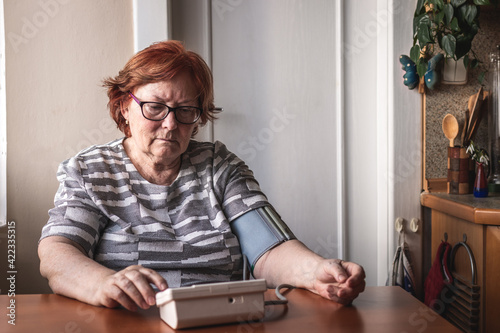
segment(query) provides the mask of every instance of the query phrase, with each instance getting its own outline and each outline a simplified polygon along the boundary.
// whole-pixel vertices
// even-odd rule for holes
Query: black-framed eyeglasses
[[[175,117],[176,121],[182,124],[192,124],[196,122],[200,117],[203,110],[200,108],[192,106],[186,106],[170,107],[165,104],[157,102],[151,102],[147,101],[143,102],[139,100],[129,91],[130,96],[138,103],[141,109],[142,114],[146,119],[154,121],[160,121],[166,118],[170,112],[173,112]]]

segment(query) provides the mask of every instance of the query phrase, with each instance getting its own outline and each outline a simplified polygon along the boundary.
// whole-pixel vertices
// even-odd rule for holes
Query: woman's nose
[[[175,118],[175,113],[173,112],[169,112],[167,116],[162,122],[162,126],[170,130],[175,130],[173,129],[177,128],[177,121]]]

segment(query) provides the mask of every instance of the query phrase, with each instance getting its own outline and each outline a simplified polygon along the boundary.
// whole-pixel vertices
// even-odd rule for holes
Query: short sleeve
[[[233,153],[228,150],[225,145],[217,141],[215,144],[214,169],[214,183],[222,198],[222,208],[229,222],[249,211],[258,208],[269,205],[267,198],[262,191],[253,173],[245,163]]]
[[[72,158],[60,164],[57,175],[59,183],[59,187],[54,199],[54,208],[49,210],[49,219],[47,223],[43,228],[40,240],[50,236],[63,236],[77,243],[84,249],[88,256],[92,258],[101,233],[107,222],[107,218],[94,203],[85,189],[85,184],[82,175],[81,170],[83,162],[76,158]]]

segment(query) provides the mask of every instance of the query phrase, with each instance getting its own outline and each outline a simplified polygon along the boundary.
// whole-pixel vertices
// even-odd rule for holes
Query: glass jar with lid
[[[490,169],[488,181],[490,192],[500,192],[500,119],[499,115],[500,109],[500,44],[494,52],[490,53],[490,61],[488,81],[488,149],[490,157]]]

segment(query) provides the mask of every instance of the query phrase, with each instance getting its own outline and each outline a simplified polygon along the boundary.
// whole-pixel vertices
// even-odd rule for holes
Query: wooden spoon
[[[459,127],[457,119],[452,115],[451,114],[447,114],[444,118],[442,122],[442,128],[445,135],[449,140],[450,142],[450,147],[454,147],[454,141],[457,136],[459,131]]]

